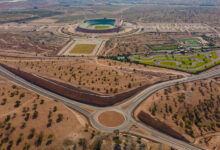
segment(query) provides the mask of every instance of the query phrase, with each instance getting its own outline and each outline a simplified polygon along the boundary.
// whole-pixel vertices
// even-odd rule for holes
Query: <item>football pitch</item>
[[[189,47],[201,47],[202,45],[199,39],[197,38],[184,38],[180,39],[177,39],[185,44],[184,45],[184,46]]]
[[[107,26],[95,26],[95,29],[109,29],[111,27]]]
[[[70,53],[79,54],[88,54],[92,53],[96,46],[96,44],[78,44],[74,46],[74,47],[70,52]]]

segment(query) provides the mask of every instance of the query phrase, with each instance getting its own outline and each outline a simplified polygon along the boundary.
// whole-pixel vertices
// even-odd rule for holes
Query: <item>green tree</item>
[[[44,100],[42,99],[40,102],[40,104],[44,104]]]
[[[7,101],[7,98],[3,98],[2,106],[3,105],[5,105]]]
[[[44,137],[42,130],[37,136],[37,140],[35,142],[36,147],[37,146],[41,145],[41,144],[43,140],[43,135]]]
[[[35,110],[32,118],[35,119],[38,117],[38,112],[36,111]]]
[[[15,103],[14,107],[19,107],[21,102],[20,102],[18,99]]]
[[[83,147],[83,150],[87,149],[86,148],[86,139],[84,138],[80,138],[78,144]]]
[[[56,112],[57,111],[57,107],[55,106],[54,105],[53,112]]]
[[[132,86],[130,82],[128,85],[128,88],[132,88],[130,87]]]
[[[28,139],[32,139],[34,136],[36,130],[34,129],[36,128],[31,128],[30,130],[30,134],[28,135]]]
[[[59,122],[63,120],[63,114],[59,113],[58,115],[57,122]]]
[[[19,145],[22,140],[23,134],[24,133],[20,133],[18,138],[16,142],[16,145]]]
[[[52,124],[52,119],[48,119],[48,122],[47,127],[50,127]]]

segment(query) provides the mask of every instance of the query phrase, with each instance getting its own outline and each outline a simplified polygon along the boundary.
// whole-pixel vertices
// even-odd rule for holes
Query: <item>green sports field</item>
[[[109,26],[95,26],[95,29],[109,29],[111,27]]]
[[[147,45],[153,50],[173,50],[178,49],[178,45],[166,45],[168,46],[164,45]]]
[[[96,44],[78,44],[74,46],[74,47],[70,52],[70,53],[77,54],[88,54],[92,53],[96,46]]]
[[[180,38],[182,39],[178,39],[178,41],[183,42],[185,47],[201,47],[202,45],[199,39],[197,38]]]

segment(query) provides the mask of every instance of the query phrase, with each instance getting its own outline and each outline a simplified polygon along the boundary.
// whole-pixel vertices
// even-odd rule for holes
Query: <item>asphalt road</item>
[[[200,80],[212,77],[218,75],[220,75],[220,69],[202,74],[184,78],[182,79],[174,80],[161,83],[157,84],[146,89],[127,101],[121,104],[115,106],[102,108],[80,103],[75,101],[56,94],[49,91],[45,89],[39,87],[15,75],[4,68],[0,66],[0,74],[15,83],[39,94],[60,102],[61,102],[73,109],[81,113],[87,117],[92,125],[96,128],[103,131],[112,131],[117,129],[124,130],[128,129],[131,125],[134,125],[145,130],[151,134],[151,139],[158,142],[166,144],[173,147],[174,148],[178,149],[193,150],[200,150],[202,149],[195,146],[176,139],[169,136],[153,129],[135,120],[133,116],[133,112],[137,106],[143,102],[148,97],[152,94],[161,89],[174,85],[178,83],[190,82],[198,80]],[[113,128],[103,126],[98,122],[96,114],[99,114],[97,113],[104,110],[116,110],[122,113],[125,117],[126,121],[121,125],[117,127],[111,127]],[[121,109],[121,108],[129,103],[133,104],[125,110]],[[84,109],[82,108],[87,108],[95,110],[95,112],[91,113]],[[141,136],[145,136],[143,133]]]

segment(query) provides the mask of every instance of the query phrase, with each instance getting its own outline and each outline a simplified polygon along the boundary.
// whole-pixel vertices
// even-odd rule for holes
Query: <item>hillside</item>
[[[170,126],[173,131],[166,134],[174,135],[175,132],[183,136],[188,140],[193,143],[197,138],[201,138],[197,144],[203,146],[207,148],[220,147],[220,145],[217,143],[209,147],[209,142],[206,141],[204,142],[202,137],[208,135],[212,135],[212,133],[218,133],[220,130],[220,112],[219,108],[220,104],[220,89],[219,78],[220,77],[216,78],[199,81],[194,82],[190,83],[179,84],[171,87],[160,90],[151,96],[147,99],[137,108],[134,115],[152,127],[156,127],[157,124],[164,124],[163,128],[167,130]],[[162,131],[162,128],[156,128]],[[166,132],[165,130],[162,132]]]

